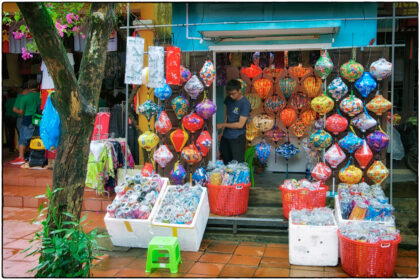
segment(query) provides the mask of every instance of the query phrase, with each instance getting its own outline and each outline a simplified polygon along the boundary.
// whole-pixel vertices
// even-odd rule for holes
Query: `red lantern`
[[[182,119],[183,126],[189,131],[192,133],[194,133],[198,130],[202,128],[204,124],[204,119],[195,113],[193,113],[186,116]]]
[[[336,135],[337,135],[341,132],[345,131],[347,128],[348,124],[348,120],[342,116],[338,115],[340,114],[335,113],[327,118],[325,124],[326,129]]]
[[[252,63],[250,67],[243,68],[241,69],[241,73],[243,74],[250,79],[251,79],[257,76],[262,74],[262,69],[259,67],[253,64]]]
[[[191,144],[183,148],[181,155],[184,160],[189,164],[192,165],[201,161],[202,157],[198,150],[197,149],[194,144]]]
[[[199,151],[204,158],[207,155],[212,144],[212,140],[210,135],[208,131],[207,130],[203,130],[205,131],[202,131],[196,141],[196,145]]]
[[[171,130],[172,128],[172,124],[166,112],[167,111],[161,111],[155,123],[155,130],[161,134],[165,134]]]
[[[145,177],[151,177],[155,174],[153,166],[151,163],[145,163],[145,164],[141,172],[142,176]]]
[[[290,108],[287,108],[283,110],[282,111],[280,114],[280,118],[284,125],[288,128],[294,121],[297,117],[296,111],[294,109]]]
[[[260,98],[264,100],[268,95],[271,90],[273,85],[271,81],[267,79],[260,79],[256,81],[255,81],[253,85],[257,94],[261,97]]]
[[[177,152],[181,152],[182,149],[188,140],[188,133],[181,129],[177,129],[171,133],[170,136],[171,141],[174,147]]]
[[[311,72],[311,69],[308,67],[302,67],[302,65],[300,64],[297,66],[291,67],[289,70],[289,74],[294,77],[300,79],[307,75]]]
[[[330,168],[328,165],[322,162],[318,162],[314,167],[312,170],[311,174],[313,178],[319,181],[323,181],[325,182],[331,176],[332,172]]]
[[[365,169],[372,159],[373,158],[373,154],[369,146],[365,140],[364,139],[363,144],[360,148],[357,149],[354,155],[357,161],[362,169]]]

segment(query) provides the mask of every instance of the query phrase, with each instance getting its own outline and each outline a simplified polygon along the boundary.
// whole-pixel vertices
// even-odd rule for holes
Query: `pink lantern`
[[[347,119],[340,115],[336,113],[327,118],[325,124],[326,129],[331,132],[335,135],[337,135],[347,129],[348,123]]]
[[[155,130],[161,134],[165,134],[171,130],[172,128],[172,124],[166,112],[167,111],[161,111],[158,116],[157,120],[155,123]]]
[[[326,164],[322,162],[318,162],[314,167],[312,170],[311,174],[314,179],[325,182],[331,176],[332,172],[330,168]]]
[[[173,155],[169,149],[166,144],[165,145],[161,145],[154,153],[153,157],[154,161],[158,163],[161,168],[163,168],[173,159]]]
[[[362,169],[365,169],[372,159],[373,158],[373,154],[366,141],[367,140],[363,140],[363,145],[359,148],[356,151],[354,155],[357,161]]]
[[[324,155],[325,160],[329,163],[332,168],[335,168],[340,164],[346,159],[346,155],[344,152],[336,142],[335,144],[330,147]]]
[[[203,66],[200,71],[200,76],[202,79],[205,85],[205,86],[209,87],[212,83],[214,80],[216,75],[216,71],[214,66],[212,62],[210,60],[206,60]]]

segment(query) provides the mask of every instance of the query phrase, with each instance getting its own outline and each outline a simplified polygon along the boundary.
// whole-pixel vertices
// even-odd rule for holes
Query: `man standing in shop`
[[[226,86],[226,92],[228,96],[224,99],[225,109],[225,114],[224,123],[217,124],[217,130],[223,129],[220,144],[220,151],[224,164],[227,164],[233,160],[240,162],[244,161],[245,146],[246,142],[245,136],[246,128],[246,123],[249,117],[251,109],[251,105],[247,99],[241,92],[241,83],[237,80],[230,80]]]

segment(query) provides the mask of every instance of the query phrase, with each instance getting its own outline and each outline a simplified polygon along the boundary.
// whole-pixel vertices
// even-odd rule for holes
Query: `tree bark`
[[[57,206],[62,219],[68,219],[62,212],[70,213],[79,219],[81,213],[89,152],[89,146],[94,124],[106,59],[107,46],[114,20],[112,3],[92,3],[91,10],[89,17],[87,38],[79,73],[78,81],[70,64],[64,47],[55,28],[54,24],[45,7],[42,3],[34,2],[18,2],[18,5],[35,40],[40,53],[54,82],[55,90],[52,101],[60,117],[61,122],[60,129],[60,135],[53,175],[53,189],[64,188],[55,194],[50,202],[53,207]]]

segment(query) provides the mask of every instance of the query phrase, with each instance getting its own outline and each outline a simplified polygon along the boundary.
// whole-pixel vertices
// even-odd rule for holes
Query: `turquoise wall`
[[[339,18],[368,18],[377,16],[377,3],[362,2],[346,3],[301,3],[297,2],[289,3],[212,3],[195,3],[189,2],[189,23],[218,22],[222,24],[210,25],[189,26],[189,37],[201,37],[199,31],[222,30],[278,29],[301,28],[330,27],[339,27],[339,32],[334,37],[333,47],[348,46],[367,46],[372,38],[376,39],[377,29],[377,20],[360,20],[344,21]],[[173,27],[174,39],[174,45],[179,47],[184,51],[207,51],[209,46],[226,45],[271,44],[290,44],[331,43],[333,35],[320,35],[320,39],[295,41],[274,41],[234,42],[219,42],[192,40],[186,39],[186,27]],[[173,24],[186,24],[186,3],[173,3]],[[223,24],[223,22],[234,21],[256,21],[287,20],[292,19],[330,19],[326,21],[312,21],[277,23],[239,24]]]

